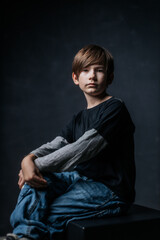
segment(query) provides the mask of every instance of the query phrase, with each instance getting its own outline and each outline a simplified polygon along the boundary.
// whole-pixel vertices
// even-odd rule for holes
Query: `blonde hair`
[[[88,45],[79,50],[77,54],[75,56],[72,65],[72,72],[74,72],[79,78],[79,75],[83,69],[89,66],[94,64],[98,64],[103,65],[107,74],[107,77],[109,77],[112,72],[113,74],[114,70],[114,61],[113,57],[109,51],[108,50],[97,45],[93,45],[91,44],[89,45]]]

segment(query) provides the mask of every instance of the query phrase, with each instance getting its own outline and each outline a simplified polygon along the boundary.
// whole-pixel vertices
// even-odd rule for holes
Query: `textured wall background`
[[[155,208],[160,209],[160,71],[159,67],[160,57],[160,5],[158,0],[126,1],[83,1],[29,1],[5,1],[4,14],[3,43],[2,47],[3,57],[3,75],[1,79],[1,142],[0,209],[0,234],[4,234],[10,230],[9,217],[15,205],[19,191],[17,184],[21,159],[28,153],[35,148],[48,141],[52,140],[75,113],[85,106],[85,101],[82,94],[77,87],[73,85],[71,77],[71,65],[73,57],[80,48],[89,43],[99,44],[109,49],[115,58],[115,79],[109,90],[110,94],[118,96],[124,100],[130,112],[136,126],[135,141],[135,152],[137,173],[136,186],[136,203]]]

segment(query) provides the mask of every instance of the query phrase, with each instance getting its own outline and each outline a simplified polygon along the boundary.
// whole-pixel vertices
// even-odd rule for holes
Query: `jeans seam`
[[[38,199],[36,199],[31,207],[28,211],[28,215],[30,218],[31,215],[35,209],[39,201],[39,197]]]

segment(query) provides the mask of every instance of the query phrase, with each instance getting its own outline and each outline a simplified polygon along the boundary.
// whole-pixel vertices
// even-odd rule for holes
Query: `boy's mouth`
[[[94,83],[90,83],[88,84],[87,85],[87,86],[94,87],[96,87],[96,84]]]

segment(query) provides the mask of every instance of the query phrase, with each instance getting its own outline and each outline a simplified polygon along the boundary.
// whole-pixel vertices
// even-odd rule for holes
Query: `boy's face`
[[[105,92],[108,85],[107,79],[107,75],[103,65],[99,65],[95,64],[96,65],[91,65],[83,69],[77,78],[76,74],[72,73],[72,77],[75,84],[78,85],[79,85],[80,88],[84,93],[85,94],[93,96],[97,96],[100,95]]]

